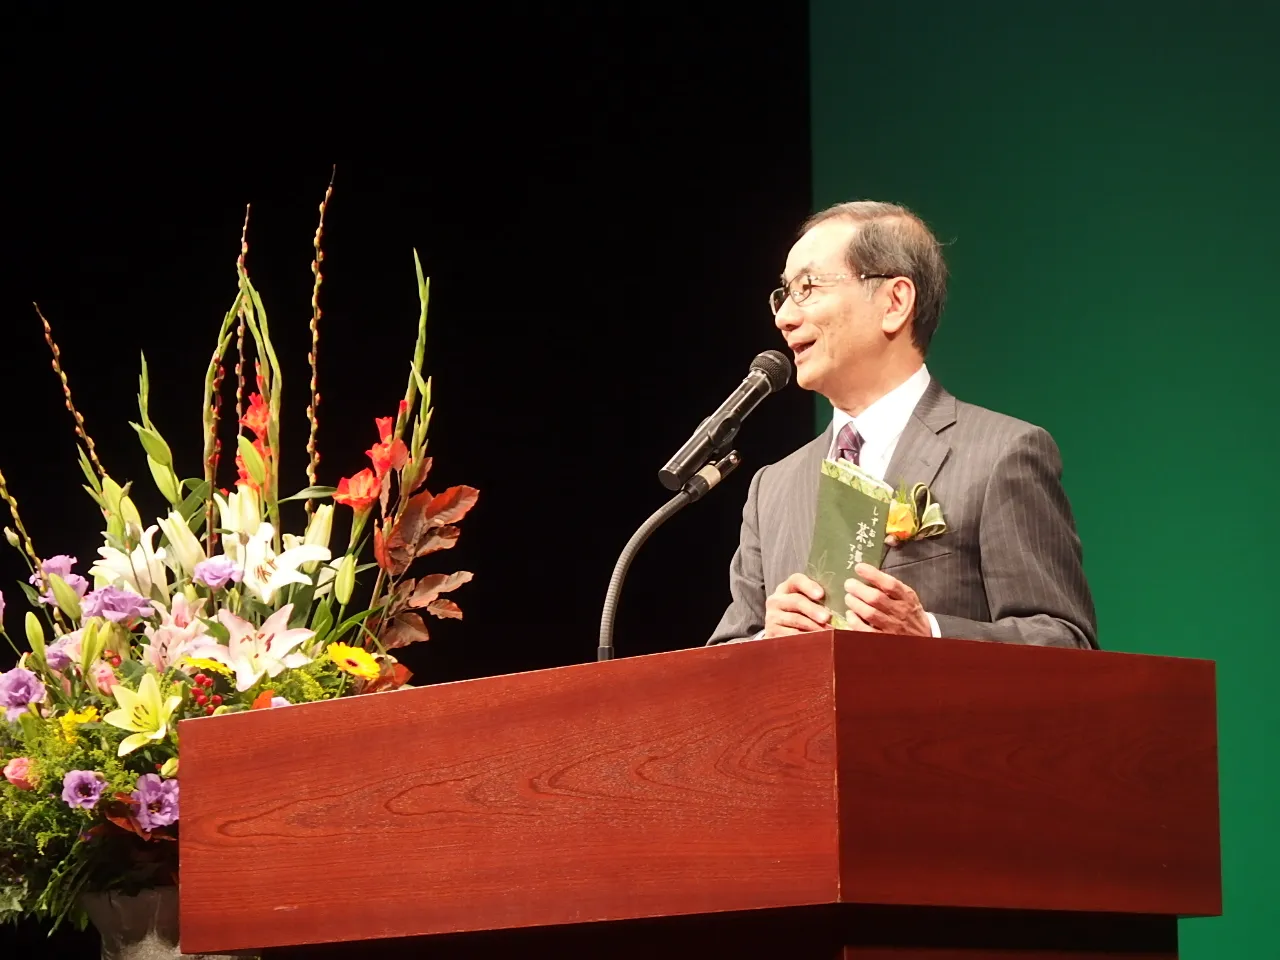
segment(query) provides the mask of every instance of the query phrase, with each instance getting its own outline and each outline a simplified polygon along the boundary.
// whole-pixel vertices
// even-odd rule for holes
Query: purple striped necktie
[[[856,465],[860,465],[860,454],[864,443],[863,439],[854,426],[852,422],[848,422],[841,430],[837,438],[836,447],[837,459],[848,460]]]

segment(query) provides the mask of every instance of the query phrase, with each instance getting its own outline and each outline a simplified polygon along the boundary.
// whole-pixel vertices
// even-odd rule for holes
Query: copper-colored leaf
[[[463,619],[463,613],[456,603],[447,599],[441,598],[431,601],[427,607],[427,611],[437,617],[442,618]]]
[[[413,550],[404,543],[400,533],[402,522],[392,526],[388,535],[384,538],[380,530],[375,527],[375,556],[383,570],[394,576],[399,576],[404,573],[413,558]]]
[[[388,551],[408,550],[411,558],[416,546],[430,528],[426,519],[426,511],[433,498],[425,492],[412,497],[407,501],[402,515],[393,528],[387,538]]]
[[[434,574],[424,577],[418,581],[417,586],[408,602],[411,607],[418,608],[428,606],[441,594],[450,592],[473,579],[473,573],[466,571],[461,571],[451,574]]]
[[[409,645],[416,642],[428,640],[429,636],[425,623],[420,615],[410,612],[402,612],[392,619],[382,633],[380,638],[385,648],[389,650]]]
[[[376,680],[366,682],[361,691],[363,693],[372,693],[397,689],[405,684],[412,676],[412,672],[402,664],[395,662],[385,663],[381,674]]]
[[[430,530],[418,546],[415,552],[415,557],[423,557],[436,552],[454,547],[461,531],[457,526],[444,526]]]
[[[137,835],[146,840],[150,839],[149,834],[145,831],[131,818],[124,817],[110,813],[104,813],[105,818],[112,823],[126,831]]]
[[[432,466],[432,457],[425,457],[421,462],[420,468],[415,464],[415,470],[421,470],[414,474],[408,493],[413,494],[418,492],[425,482]]]
[[[404,665],[397,662],[392,666],[391,673],[392,689],[397,689],[405,685],[412,678],[413,674],[411,670]]]
[[[438,538],[432,534],[448,529],[474,506],[479,494],[474,487],[457,486],[433,497],[426,491],[410,498],[405,505],[403,513],[386,538],[386,547],[391,565],[402,573],[412,558],[446,548],[445,540],[456,540],[457,532]]]
[[[406,606],[413,606],[412,597],[416,582],[410,577],[398,583],[389,601],[387,611],[387,616],[393,616]]]
[[[454,486],[432,498],[426,509],[426,521],[432,527],[458,523],[478,501],[479,489],[467,486]]]
[[[151,833],[143,828],[134,815],[132,798],[129,794],[121,793],[116,793],[114,802],[103,803],[100,809],[106,820],[127,832],[135,834],[144,840],[148,841],[152,839]]]
[[[375,523],[373,533],[374,556],[377,562],[382,569],[390,573],[393,565],[388,553],[388,549],[382,533],[381,525]]]
[[[379,498],[380,510],[380,515],[385,519],[387,515],[390,493],[391,484],[389,475],[379,478],[382,480]]]

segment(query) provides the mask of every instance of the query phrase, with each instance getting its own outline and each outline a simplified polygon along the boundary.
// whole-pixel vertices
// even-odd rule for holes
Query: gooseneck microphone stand
[[[628,541],[616,563],[610,579],[602,614],[597,661],[611,660],[614,655],[613,638],[614,622],[622,587],[632,561],[647,539],[664,523],[687,505],[700,499],[733,471],[741,462],[738,452],[734,449],[718,461],[704,467],[690,479],[678,493],[647,519]]]

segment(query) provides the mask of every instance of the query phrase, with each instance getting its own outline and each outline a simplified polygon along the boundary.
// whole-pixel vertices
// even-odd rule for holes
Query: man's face
[[[804,274],[819,277],[802,303],[786,297],[774,320],[794,354],[797,384],[831,398],[837,398],[868,371],[874,369],[886,344],[881,327],[886,307],[870,289],[871,284],[850,279],[825,279],[852,273],[845,256],[858,225],[841,217],[820,222],[801,237],[792,248],[787,260],[784,281],[800,287]]]

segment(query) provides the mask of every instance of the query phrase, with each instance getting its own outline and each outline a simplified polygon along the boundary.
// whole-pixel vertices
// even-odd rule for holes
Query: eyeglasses
[[[807,299],[815,286],[832,285],[839,282],[849,280],[863,281],[873,279],[889,279],[898,275],[860,273],[855,275],[847,274],[812,275],[800,275],[787,282],[784,287],[780,287],[771,292],[769,300],[772,313],[776,315],[787,297],[798,304]]]

